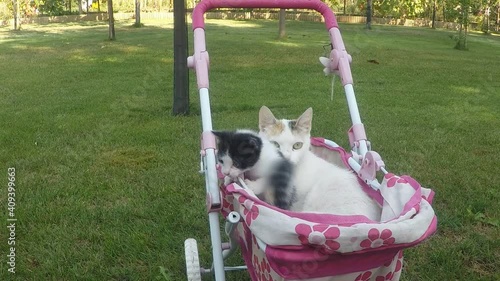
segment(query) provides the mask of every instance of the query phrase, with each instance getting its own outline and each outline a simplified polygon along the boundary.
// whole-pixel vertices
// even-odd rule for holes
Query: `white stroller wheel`
[[[191,238],[185,240],[185,252],[186,266],[187,280],[190,281],[201,281],[201,274],[199,260],[197,245],[197,243],[195,239]]]

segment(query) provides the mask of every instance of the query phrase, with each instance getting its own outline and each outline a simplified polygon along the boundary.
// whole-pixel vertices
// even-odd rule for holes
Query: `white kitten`
[[[372,220],[380,221],[381,207],[364,192],[354,173],[324,160],[310,151],[310,134],[312,122],[312,108],[307,109],[297,120],[277,120],[269,109],[263,105],[259,113],[259,134],[275,144],[286,158],[290,160],[295,166],[293,182],[296,189],[296,201],[292,206],[290,210],[308,212],[318,212],[342,215],[363,215]]]

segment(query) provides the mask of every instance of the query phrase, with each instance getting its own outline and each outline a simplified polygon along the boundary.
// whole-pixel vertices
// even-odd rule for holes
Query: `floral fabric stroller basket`
[[[398,176],[386,171],[380,155],[371,149],[357,108],[350,68],[351,57],[346,52],[333,12],[321,0],[202,0],[193,11],[194,55],[188,58],[188,67],[195,69],[200,97],[203,130],[201,143],[202,169],[206,182],[207,206],[210,228],[213,263],[210,268],[200,268],[196,239],[186,239],[185,245],[187,280],[201,280],[202,274],[212,273],[217,281],[226,280],[225,271],[246,268],[252,280],[309,280],[320,281],[333,280],[366,281],[399,280],[402,268],[403,249],[420,243],[436,231],[437,220],[431,205],[434,193],[409,176]],[[219,184],[222,177],[217,171],[215,157],[216,141],[211,132],[212,128],[208,88],[208,53],[205,48],[204,13],[212,8],[247,8],[275,8],[314,9],[323,15],[333,48],[329,58],[320,58],[326,74],[336,74],[340,76],[346,94],[352,125],[348,133],[351,149],[348,153],[334,142],[320,138],[311,138],[312,152],[330,162],[342,166],[355,172],[366,193],[382,206],[381,222],[372,221],[363,216],[353,216],[285,211],[259,200],[252,191],[246,188],[244,182],[233,183],[226,186]],[[224,265],[224,260],[240,246],[246,266],[230,267]],[[229,242],[222,243],[220,234],[219,213],[226,218],[225,232],[229,237]],[[380,182],[376,179],[377,172],[384,174]]]
[[[408,176],[397,176],[387,172],[378,191],[374,193],[368,185],[364,186],[367,192],[383,206],[383,222],[373,222],[363,216],[343,216],[327,214],[301,213],[281,210],[258,199],[250,190],[234,184],[224,187],[224,201],[222,213],[228,215],[233,211],[237,211],[243,222],[238,225],[237,233],[244,257],[253,280],[300,280],[318,278],[313,280],[398,280],[402,270],[403,249],[417,244],[434,232],[436,228],[436,218],[430,205],[433,195],[431,190],[421,187],[415,180]],[[342,149],[330,141],[315,138],[311,141],[318,155],[330,160],[338,158],[347,162],[350,156]]]

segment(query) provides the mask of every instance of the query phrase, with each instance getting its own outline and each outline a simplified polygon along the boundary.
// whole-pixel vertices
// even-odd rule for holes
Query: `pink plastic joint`
[[[201,146],[202,150],[211,149],[216,149],[216,139],[212,132],[210,131],[204,131],[201,136]]]
[[[214,212],[218,212],[222,209],[222,205],[221,204],[215,205],[212,202],[212,194],[209,192],[207,192],[206,197],[206,202],[207,212],[209,213]],[[220,193],[219,192],[219,197],[222,198]]]
[[[357,123],[359,124],[354,124],[348,131],[349,142],[350,142],[351,147],[355,147],[357,143],[359,143],[360,140],[367,140],[367,137],[365,132],[364,125],[361,123]]]
[[[334,28],[329,29],[330,39],[332,43],[334,49],[330,52],[330,65],[329,67],[331,72],[336,73],[340,76],[343,86],[349,84],[353,85],[353,80],[350,67],[350,63],[352,62],[352,58],[347,52],[341,36],[339,28],[334,27]]]
[[[208,73],[209,67],[209,56],[206,50],[205,39],[205,34],[203,29],[199,28],[194,30],[194,55],[187,58],[187,66],[195,71],[197,78],[198,89],[205,88],[209,89],[209,77]]]
[[[365,154],[365,159],[364,159],[359,172],[359,176],[366,182],[370,182],[374,180],[376,176],[376,172],[380,170],[380,168],[384,167],[385,165],[380,156],[377,152],[373,151],[370,151]]]

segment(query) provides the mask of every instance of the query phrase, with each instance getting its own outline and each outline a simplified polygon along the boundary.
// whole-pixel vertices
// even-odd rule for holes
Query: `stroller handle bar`
[[[292,0],[294,1],[286,0],[203,0],[195,7],[192,14],[193,25],[193,30],[197,28],[204,28],[204,13],[215,8],[269,8],[292,9],[308,9],[315,10],[320,13],[321,13],[324,18],[327,30],[329,30],[333,27],[338,27],[336,18],[334,14],[327,5],[319,0]]]
[[[368,150],[368,146],[358,109],[353,87],[353,81],[350,66],[352,59],[345,48],[334,12],[324,3],[319,0],[202,0],[195,7],[192,14],[192,25],[194,36],[194,55],[187,58],[187,66],[195,71],[197,79],[198,88],[202,95],[206,95],[208,100],[209,79],[208,75],[209,63],[209,57],[206,49],[204,13],[212,9],[219,8],[269,8],[292,9],[307,9],[314,10],[322,14],[327,30],[329,34],[332,47],[329,58],[320,58],[321,63],[324,65],[324,73],[329,74],[333,73],[338,75],[345,90],[350,114],[353,126],[350,133],[350,139],[351,147],[356,146],[355,152],[360,156],[356,161],[360,163]],[[210,113],[206,109],[207,113],[202,119],[204,122],[203,131],[212,130]],[[205,104],[209,109],[209,103]]]

